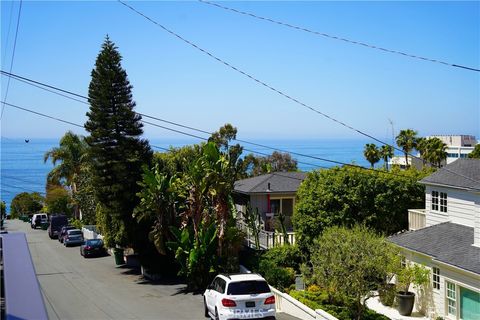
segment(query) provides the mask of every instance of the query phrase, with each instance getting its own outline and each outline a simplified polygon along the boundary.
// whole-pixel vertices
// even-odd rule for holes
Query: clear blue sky
[[[392,137],[388,119],[392,119],[396,131],[402,128],[415,128],[421,135],[438,134],[472,134],[480,138],[480,77],[478,73],[381,52],[285,28],[196,2],[130,2],[135,7],[193,42],[264,81],[336,118],[383,139]],[[293,103],[233,71],[183,43],[132,12],[117,2],[35,2],[23,2],[13,73],[28,77],[86,95],[92,68],[106,34],[117,44],[132,85],[138,111],[208,130],[214,130],[228,121],[238,127],[240,138],[363,138],[357,134]],[[480,4],[475,2],[224,2],[225,5],[323,32],[453,63],[480,68]],[[7,101],[71,121],[84,124],[87,106],[51,94],[12,80]],[[60,137],[68,128],[83,134],[82,130],[6,107],[2,124],[2,137]],[[8,71],[19,2],[13,2],[13,15],[7,44],[7,35],[12,2],[1,1],[1,66]],[[173,133],[146,126],[145,133],[148,138],[180,137]],[[6,78],[2,77],[2,100],[5,94]]]

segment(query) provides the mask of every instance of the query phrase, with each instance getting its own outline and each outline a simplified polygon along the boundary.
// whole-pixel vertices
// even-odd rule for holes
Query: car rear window
[[[82,235],[83,233],[82,231],[78,230],[71,230],[73,231],[69,231],[69,235]]]
[[[256,294],[267,293],[271,291],[266,281],[255,280],[253,281],[231,282],[228,286],[227,295],[241,295]]]
[[[100,245],[102,241],[103,240],[97,239],[92,239],[94,240],[89,240],[85,243],[88,245]]]

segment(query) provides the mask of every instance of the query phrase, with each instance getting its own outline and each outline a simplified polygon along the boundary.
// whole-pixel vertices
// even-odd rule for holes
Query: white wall
[[[444,222],[450,222],[471,227],[475,227],[475,223],[479,208],[480,196],[468,191],[450,188],[427,185],[426,188],[426,227]],[[447,193],[447,212],[445,213],[431,210],[431,194],[432,190]]]
[[[434,315],[434,318],[438,316],[446,317],[446,281],[456,284],[458,290],[459,286],[475,291],[480,292],[480,275],[471,273],[457,268],[433,261],[430,257],[402,249],[403,252],[407,260],[424,265],[431,270],[432,267],[436,267],[440,269],[440,289],[438,290],[432,288],[432,283],[430,283],[429,291],[423,302],[419,301],[417,294],[414,310],[419,311],[419,306],[425,305],[425,301],[430,303],[427,311],[427,315]],[[457,299],[457,309],[459,306],[457,297]]]

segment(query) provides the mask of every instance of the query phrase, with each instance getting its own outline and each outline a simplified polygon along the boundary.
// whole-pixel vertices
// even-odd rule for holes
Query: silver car
[[[84,240],[83,233],[81,230],[77,229],[70,229],[72,230],[68,230],[63,240],[64,245],[67,247],[70,245],[80,245],[84,243]]]

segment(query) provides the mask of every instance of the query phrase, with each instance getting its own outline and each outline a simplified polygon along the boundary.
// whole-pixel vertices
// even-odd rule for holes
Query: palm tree
[[[69,131],[60,139],[59,147],[55,147],[45,153],[44,158],[44,162],[47,162],[49,158],[55,166],[48,175],[47,179],[47,183],[60,184],[63,180],[70,188],[73,195],[77,192],[77,185],[76,181],[82,167],[86,162],[88,145],[85,141],[83,136],[77,135],[70,131]],[[76,218],[79,218],[80,214],[77,204],[75,206],[74,214]],[[58,166],[56,162],[60,162]]]
[[[382,145],[380,149],[380,156],[383,158],[384,162],[385,169],[388,170],[388,159],[393,157],[394,153],[393,151],[393,147],[390,145]]]
[[[412,129],[408,129],[404,130],[401,130],[397,137],[396,138],[396,142],[399,147],[403,150],[405,155],[406,165],[407,169],[409,167],[408,160],[408,154],[416,147],[417,137],[417,131],[416,131]]]
[[[365,147],[364,151],[364,155],[367,161],[370,162],[371,166],[371,168],[374,168],[374,164],[380,161],[380,152],[376,145],[372,143],[370,144],[366,144]]]
[[[421,159],[422,158],[423,163],[424,167],[425,165],[428,160],[428,139],[423,137],[419,137],[416,142],[416,148],[420,154]]]
[[[441,167],[442,163],[442,161],[445,161],[447,157],[447,153],[446,151],[447,145],[441,140],[438,138],[434,137],[427,140],[427,152],[428,158],[427,156],[428,161],[437,166],[437,167]]]

